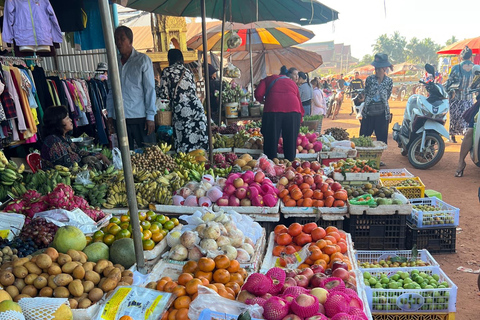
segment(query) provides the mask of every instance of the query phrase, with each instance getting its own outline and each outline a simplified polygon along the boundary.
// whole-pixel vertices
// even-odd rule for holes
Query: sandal
[[[457,171],[456,171],[454,176],[457,177],[463,177],[464,171],[464,170],[466,167],[466,162],[465,164],[461,170]]]

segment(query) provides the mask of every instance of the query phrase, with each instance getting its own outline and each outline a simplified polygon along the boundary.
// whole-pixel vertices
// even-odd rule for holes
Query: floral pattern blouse
[[[41,149],[42,167],[44,169],[52,168],[56,165],[61,165],[67,167],[71,167],[75,162],[80,163],[83,157],[91,155],[86,151],[80,150],[72,141],[69,137],[63,137],[55,135],[51,135],[46,137],[44,141]]]
[[[365,105],[366,107],[372,103],[381,101],[385,105],[386,109],[385,115],[387,120],[388,120],[390,116],[390,112],[389,105],[388,101],[392,93],[393,83],[392,79],[387,76],[384,76],[383,81],[379,83],[375,74],[366,78],[365,85]],[[362,112],[362,116],[366,118],[366,108],[364,108]]]

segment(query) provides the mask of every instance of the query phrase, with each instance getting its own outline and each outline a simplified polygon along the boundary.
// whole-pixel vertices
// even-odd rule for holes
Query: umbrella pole
[[[202,33],[204,53],[204,64],[205,86],[205,90],[207,113],[207,121],[209,148],[209,161],[213,164],[213,150],[212,139],[211,120],[211,116],[210,93],[210,83],[208,75],[207,77],[208,71],[208,60],[206,55],[208,46],[207,36],[206,19],[206,7],[205,0],[200,0],[201,4],[202,26]]]
[[[133,236],[136,260],[138,271],[145,274],[146,272],[140,228],[136,195],[129,148],[123,101],[120,78],[115,46],[113,37],[114,31],[109,8],[108,0],[99,0],[99,5],[108,61],[110,78],[113,94],[118,140],[121,153],[124,174],[126,186],[128,204],[133,231]]]
[[[220,125],[222,117],[222,106],[223,84],[223,74],[224,70],[223,66],[224,50],[224,37],[225,31],[226,9],[226,0],[223,0],[223,11],[222,28],[221,32],[222,32],[221,41],[221,45],[220,66],[220,78],[219,99],[219,120],[218,124]]]
[[[253,66],[252,47],[252,42],[251,29],[249,29],[249,46],[250,64],[250,69],[251,87],[251,92],[252,96],[251,101],[253,102],[255,99],[254,95],[253,80]]]

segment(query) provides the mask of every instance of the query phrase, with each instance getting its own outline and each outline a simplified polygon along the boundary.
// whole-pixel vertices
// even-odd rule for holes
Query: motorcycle
[[[333,90],[333,93],[329,101],[326,115],[326,119],[332,116],[332,120],[335,120],[335,118],[338,114],[340,110],[343,100],[343,95],[344,95],[343,91],[339,90]]]
[[[421,83],[429,95],[428,97],[416,93],[408,98],[403,120],[401,127],[397,122],[393,127],[393,139],[397,142],[403,156],[407,156],[412,166],[418,169],[427,169],[433,166],[439,162],[443,155],[445,150],[445,143],[442,137],[443,136],[448,140],[450,135],[444,126],[446,122],[449,105],[448,95],[442,85],[432,81],[428,82],[421,80],[418,82]],[[431,65],[426,63],[425,68],[428,73],[435,74],[435,68]]]
[[[407,88],[406,84],[400,84],[399,86],[394,89],[396,89],[394,93],[393,91],[391,95],[392,100],[404,101],[407,95]]]

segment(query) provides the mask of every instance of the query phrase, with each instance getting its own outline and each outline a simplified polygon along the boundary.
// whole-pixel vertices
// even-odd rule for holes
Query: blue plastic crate
[[[198,320],[237,320],[237,319],[239,315],[233,315],[225,313],[209,310],[211,309],[204,309],[201,313]],[[260,320],[262,319],[252,318],[252,320]]]
[[[446,203],[436,197],[429,198],[424,198],[410,199],[410,201],[413,206],[424,205],[428,205],[438,207],[434,210],[430,211],[423,211],[420,209],[413,208],[409,221],[417,228],[428,228],[451,227],[457,227],[459,224],[459,209]]]

